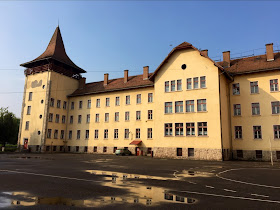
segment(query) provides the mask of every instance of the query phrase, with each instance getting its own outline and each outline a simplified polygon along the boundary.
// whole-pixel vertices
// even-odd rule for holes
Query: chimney
[[[227,64],[223,67],[230,67],[230,51],[226,51],[224,52],[223,53],[223,61]]]
[[[79,89],[83,89],[85,86],[86,80],[87,79],[83,77],[79,79]]]
[[[124,83],[127,83],[128,81],[128,70],[124,70]]]
[[[274,60],[273,47],[273,43],[269,43],[271,44],[266,44],[266,51],[267,61],[273,61]]]
[[[104,86],[108,85],[108,81],[109,75],[110,74],[106,73],[104,75]]]
[[[207,50],[202,50],[201,53],[203,56],[208,57],[208,50],[206,49]]]
[[[149,76],[149,66],[144,66],[143,69],[143,80],[147,80]]]

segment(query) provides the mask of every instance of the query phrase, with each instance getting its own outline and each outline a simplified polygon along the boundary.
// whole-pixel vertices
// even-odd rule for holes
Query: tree
[[[17,141],[19,129],[20,119],[16,117],[13,113],[8,111],[8,108],[0,108],[0,143],[4,146],[6,142],[10,144],[17,144]]]

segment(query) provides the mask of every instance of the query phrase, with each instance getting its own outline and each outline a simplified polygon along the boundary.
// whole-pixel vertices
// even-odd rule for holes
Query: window
[[[58,137],[58,130],[55,130],[54,133],[54,139],[57,139]]]
[[[275,125],[273,126],[274,130],[274,139],[280,139],[280,125]]]
[[[183,123],[175,123],[175,136],[183,136]]]
[[[86,130],[85,139],[89,139],[89,130]]]
[[[51,122],[53,121],[53,114],[51,113],[49,113],[49,117],[48,121]]]
[[[118,139],[118,129],[114,129],[114,139]]]
[[[28,106],[27,109],[27,115],[30,115],[31,113],[31,106]]]
[[[80,139],[80,130],[77,130],[77,139]]]
[[[198,136],[207,136],[207,122],[198,122]]]
[[[258,93],[259,93],[258,85],[258,81],[254,81],[256,82],[250,82],[250,88],[251,94]]]
[[[115,101],[115,105],[118,106],[120,105],[120,97],[116,97]]]
[[[172,80],[171,83],[171,90],[172,92],[175,91],[175,80]]]
[[[109,113],[105,113],[105,122],[109,122]]]
[[[254,138],[255,139],[261,139],[262,137],[261,130],[261,126],[253,126]]]
[[[169,81],[165,81],[165,92],[169,92]]]
[[[66,120],[66,116],[64,115],[62,115],[62,123],[65,124]]]
[[[252,103],[252,115],[260,115],[260,107],[259,103]]]
[[[206,88],[206,78],[207,77],[204,76],[200,77],[200,88]]]
[[[74,102],[71,102],[71,110],[75,109],[74,108]]]
[[[125,129],[124,136],[125,139],[129,139],[129,129]]]
[[[79,101],[79,109],[82,109],[83,103],[83,101]]]
[[[108,129],[104,129],[104,139],[108,139]]]
[[[54,102],[55,102],[54,98],[51,98],[50,101],[50,106],[53,107],[54,107]]]
[[[130,105],[130,95],[129,95],[127,96],[126,97],[126,105]]]
[[[51,138],[52,129],[48,129],[47,136],[47,138]]]
[[[56,114],[56,117],[55,122],[58,123],[59,123],[59,121],[60,115],[58,114]]]
[[[129,121],[130,119],[130,114],[127,110],[127,112],[125,112],[125,121]]]
[[[182,148],[177,148],[177,156],[182,156]],[[173,201],[173,197],[172,195],[172,199]],[[170,200],[170,199],[169,198],[169,200]]]
[[[107,151],[107,147],[103,147],[103,152],[106,153]]]
[[[186,123],[186,136],[195,136],[195,123]]]
[[[147,149],[147,154],[151,154],[152,153],[152,149],[153,148],[149,147]]]
[[[72,130],[69,130],[68,139],[72,139]]]
[[[136,131],[136,139],[140,139],[140,128],[137,128]]]
[[[180,79],[181,80],[177,80],[177,91],[181,91],[182,89],[182,80]]]
[[[114,147],[113,149],[113,153],[115,153],[117,149],[117,147]]]
[[[199,88],[198,81],[198,77],[194,77],[193,80],[193,87],[194,89],[198,89]]]
[[[148,93],[148,103],[152,103],[153,101],[153,93]]]
[[[187,90],[193,89],[192,88],[192,78],[188,78],[187,81]]]
[[[26,121],[25,128],[25,130],[29,130],[29,121]]]
[[[194,100],[187,100],[186,103],[186,112],[194,112]]]
[[[64,130],[61,130],[61,132],[60,139],[64,139]]]
[[[86,145],[84,148],[84,152],[87,152],[88,151],[88,147]]]
[[[272,79],[274,80],[270,80],[270,91],[273,92],[278,91],[278,79]]]
[[[106,107],[109,107],[110,105],[110,98],[106,98]]]
[[[98,147],[94,146],[93,152],[97,152],[97,148]]]
[[[55,146],[53,146],[53,151],[55,152],[57,147]]]
[[[175,104],[175,113],[182,113],[183,111],[183,101],[176,101]]]
[[[173,133],[172,130],[173,132],[172,127],[172,123],[166,123],[165,126],[165,136],[172,136],[173,134]]]
[[[165,102],[165,113],[172,113],[172,102]]]
[[[169,193],[165,193],[164,195],[164,199],[167,200],[173,200],[173,195]]]
[[[78,115],[78,123],[81,123],[82,119],[82,115]]]
[[[136,111],[136,120],[141,120],[141,111]]]
[[[240,116],[241,114],[241,105],[239,104],[234,104],[234,116]]]
[[[67,107],[67,102],[65,100],[63,103],[63,109],[66,109]]]
[[[119,112],[115,112],[115,121],[118,122],[119,120]]]
[[[87,114],[86,123],[90,123],[90,114]]]
[[[194,157],[194,148],[188,148],[188,157]]]
[[[274,101],[276,102],[271,102],[272,108],[272,114],[279,114],[280,112],[280,101]]]
[[[137,96],[136,103],[139,104],[141,103],[141,94],[137,94]]]
[[[235,126],[235,139],[242,139],[242,126]]]
[[[70,119],[70,124],[73,124],[73,116],[71,114]]]
[[[148,110],[148,120],[152,120],[153,118],[153,111],[152,110]]]
[[[99,114],[96,114],[95,118],[95,122],[99,122]]]
[[[261,159],[262,159],[262,150],[256,150],[256,158]]]
[[[236,151],[237,153],[237,158],[243,158],[243,150],[238,150]]]
[[[79,146],[76,146],[76,152],[79,152]]]
[[[203,111],[207,111],[206,104],[206,99],[201,99],[197,100],[197,111],[199,112]]]
[[[96,106],[97,108],[100,107],[100,99],[96,99]]]
[[[280,157],[280,151],[276,151],[276,157],[279,161]]]
[[[33,93],[31,92],[29,92],[29,94],[28,101],[32,101],[32,97]]]
[[[240,88],[239,83],[236,83],[232,85],[233,95],[240,95]]]
[[[94,138],[97,139],[98,139],[99,135],[99,130],[96,129],[95,132]]]
[[[91,107],[91,100],[88,100],[87,107],[89,110]]]
[[[148,139],[152,139],[152,128],[148,128],[147,131],[147,137]]]
[[[61,108],[61,100],[57,100],[57,108]]]

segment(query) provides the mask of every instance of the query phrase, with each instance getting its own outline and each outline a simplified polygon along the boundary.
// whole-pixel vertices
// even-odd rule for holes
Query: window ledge
[[[173,137],[175,136],[171,135],[166,136],[166,135],[163,137]]]
[[[234,138],[234,140],[243,140],[243,138]]]
[[[233,115],[233,117],[242,117],[242,115]]]
[[[250,93],[250,95],[257,95],[261,93],[259,93]]]
[[[209,111],[197,111],[197,113],[207,113]]]
[[[207,137],[208,138],[210,136],[206,135],[204,136],[200,135],[202,136],[196,136],[199,138]]]
[[[270,114],[273,116],[279,116],[280,114],[280,113],[276,113],[278,114]]]
[[[186,135],[186,137],[196,137],[198,136],[192,135]]]
[[[170,115],[174,113],[172,113],[164,113],[164,115]]]
[[[260,140],[264,140],[261,138],[255,138],[252,140],[258,140],[256,141]]]
[[[197,112],[184,112],[187,114],[192,114]]]
[[[175,112],[175,114],[184,114],[184,112]]]
[[[147,138],[147,140],[153,140],[153,138]]]
[[[231,94],[234,96],[240,96],[240,94]]]
[[[257,117],[262,116],[260,114],[256,114],[254,115],[250,115],[253,117]]]
[[[270,93],[278,93],[280,91],[270,91]]]

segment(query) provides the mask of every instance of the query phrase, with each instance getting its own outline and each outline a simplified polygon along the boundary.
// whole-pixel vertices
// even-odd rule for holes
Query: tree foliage
[[[4,146],[6,142],[10,144],[17,144],[17,141],[19,129],[20,119],[16,117],[13,113],[8,111],[8,108],[0,108],[0,143]]]

